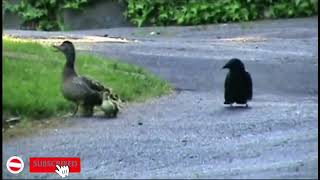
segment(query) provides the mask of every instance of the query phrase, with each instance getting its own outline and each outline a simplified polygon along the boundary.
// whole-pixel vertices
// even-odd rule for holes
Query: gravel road
[[[318,17],[285,20],[271,20],[237,24],[224,24],[203,26],[175,27],[118,28],[84,31],[60,32],[41,32],[10,30],[4,30],[4,34],[8,34],[27,37],[47,37],[60,35],[75,36],[93,35],[97,36],[122,37],[135,41],[127,43],[78,43],[75,48],[85,51],[119,59],[123,61],[139,65],[166,79],[176,87],[176,91],[171,95],[151,100],[145,103],[132,103],[115,119],[91,118],[71,118],[65,121],[67,127],[36,132],[34,136],[10,140],[3,143],[3,178],[59,178],[58,174],[29,174],[28,158],[36,156],[76,156],[81,158],[82,164],[81,174],[70,174],[67,178],[314,178],[318,178],[318,21]],[[231,108],[223,105],[223,84],[226,72],[220,68],[232,57],[240,58],[245,64],[253,79],[253,99],[249,104],[250,108]],[[18,175],[12,175],[6,169],[6,160],[13,155],[18,155],[26,161],[25,170]],[[152,36],[150,32],[159,32]]]

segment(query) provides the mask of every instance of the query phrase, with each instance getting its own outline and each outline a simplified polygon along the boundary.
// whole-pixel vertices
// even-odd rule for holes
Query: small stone
[[[138,126],[139,124],[140,126],[144,124],[142,122],[138,122]]]
[[[188,140],[184,139],[180,142],[187,143],[187,141]]]
[[[22,118],[19,117],[13,117],[7,120],[5,121],[8,122],[18,121]]]
[[[153,31],[149,34],[152,35],[159,35],[161,33],[159,32],[155,32]]]

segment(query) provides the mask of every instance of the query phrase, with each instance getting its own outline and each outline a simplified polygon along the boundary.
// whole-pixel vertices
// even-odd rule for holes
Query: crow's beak
[[[232,63],[228,62],[221,68],[224,69],[230,69],[232,65]]]

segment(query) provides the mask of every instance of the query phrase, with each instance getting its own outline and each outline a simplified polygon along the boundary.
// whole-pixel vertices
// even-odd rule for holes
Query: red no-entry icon
[[[11,174],[16,174],[20,173],[23,169],[24,167],[24,163],[22,159],[20,157],[16,156],[13,156],[9,158],[6,165],[9,172],[13,173]]]

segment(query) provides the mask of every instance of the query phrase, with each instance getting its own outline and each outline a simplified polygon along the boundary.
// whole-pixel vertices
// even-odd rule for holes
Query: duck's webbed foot
[[[74,111],[71,116],[73,116],[71,117],[75,116],[78,110],[79,105],[77,104],[76,103],[76,107]]]
[[[85,117],[89,117],[93,116],[94,110],[94,106],[90,105],[81,105],[80,108],[80,116]]]

